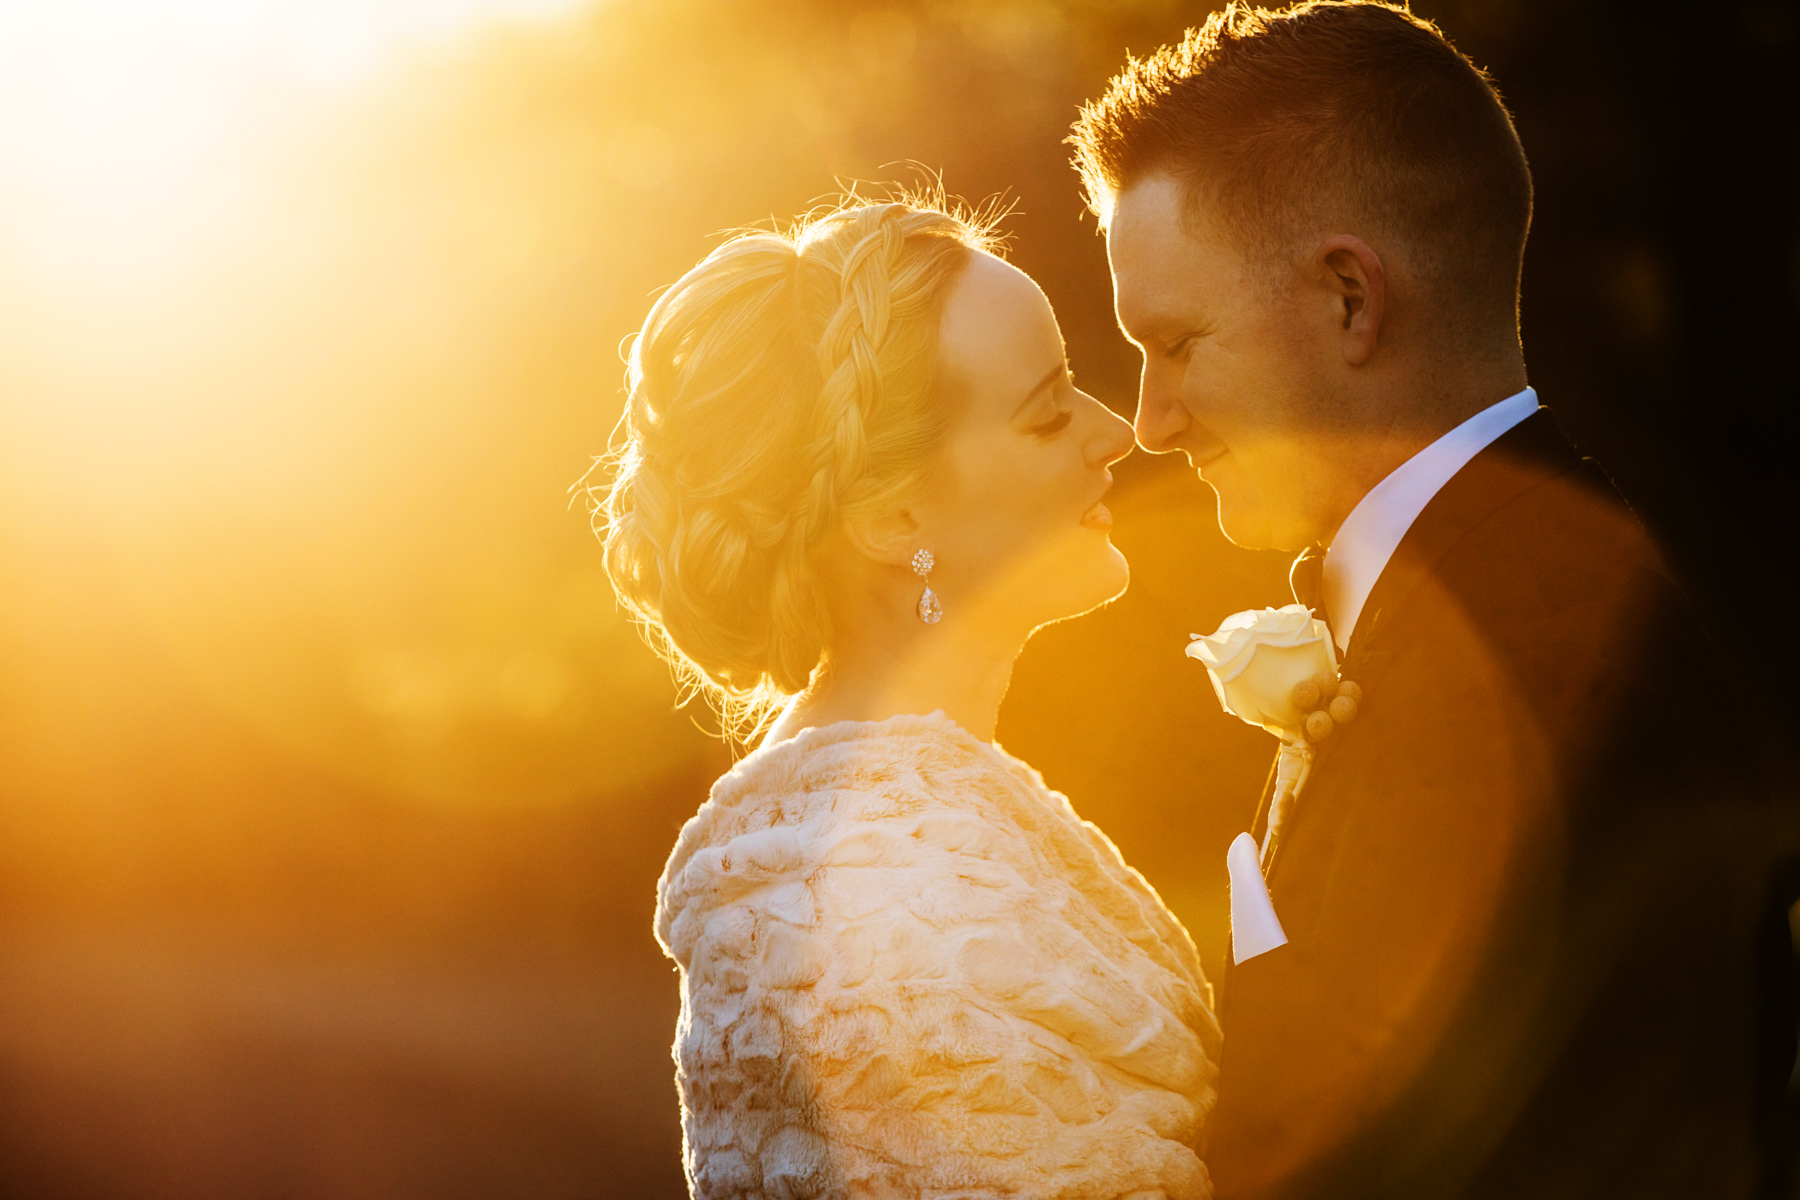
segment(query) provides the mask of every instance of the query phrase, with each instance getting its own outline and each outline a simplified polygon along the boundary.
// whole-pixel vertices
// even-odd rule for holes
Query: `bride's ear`
[[[884,565],[907,566],[919,545],[920,523],[910,510],[902,510],[875,518],[847,521],[844,526],[844,538],[856,552],[869,561]]]

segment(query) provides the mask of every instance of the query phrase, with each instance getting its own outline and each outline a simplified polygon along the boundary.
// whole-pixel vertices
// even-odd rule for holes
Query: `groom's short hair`
[[[1099,100],[1084,106],[1071,139],[1091,206],[1104,223],[1113,197],[1148,176],[1167,174],[1183,185],[1189,213],[1208,212],[1243,248],[1266,257],[1301,250],[1298,240],[1353,220],[1391,235],[1434,289],[1473,303],[1482,319],[1516,312],[1518,274],[1533,204],[1530,171],[1512,122],[1489,77],[1449,43],[1434,25],[1388,3],[1317,0],[1274,12],[1233,2],[1175,44],[1126,63]]]

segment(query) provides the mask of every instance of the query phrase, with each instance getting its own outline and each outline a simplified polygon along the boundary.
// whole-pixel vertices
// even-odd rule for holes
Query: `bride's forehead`
[[[1021,354],[1035,363],[1047,346],[1060,355],[1061,340],[1052,311],[1040,288],[1019,269],[991,254],[977,250],[964,270],[959,273],[946,300],[939,336],[939,353],[948,369],[959,372],[986,367],[999,369]]]
[[[1044,294],[1025,272],[991,255],[977,254],[949,294],[938,336],[938,378],[971,410],[991,408],[1004,420],[1048,370],[1062,364],[1062,336]]]

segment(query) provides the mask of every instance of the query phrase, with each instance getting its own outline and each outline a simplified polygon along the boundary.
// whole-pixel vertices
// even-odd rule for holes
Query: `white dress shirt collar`
[[[1323,597],[1326,618],[1340,651],[1346,649],[1372,589],[1406,532],[1441,488],[1477,454],[1538,409],[1535,390],[1528,387],[1474,415],[1403,463],[1362,498],[1333,536],[1323,563]]]

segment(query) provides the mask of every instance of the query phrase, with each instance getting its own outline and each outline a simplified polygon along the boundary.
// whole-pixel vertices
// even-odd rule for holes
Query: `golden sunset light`
[[[684,996],[702,1038],[707,997],[765,970],[775,991],[837,987],[852,958],[894,985],[892,1063],[841,1079],[774,1073],[822,1113],[835,1087],[937,1097],[935,1048],[1043,999],[1044,1062],[983,1084],[967,1128],[1018,1142],[1024,1116],[1098,1148],[1141,1108],[1149,1140],[1208,1121],[1229,986],[1275,1013],[1305,989],[1257,973],[1308,936],[1274,857],[1308,865],[1305,825],[1275,835],[1257,789],[1278,775],[1280,821],[1333,790],[1332,755],[1391,717],[1323,610],[1348,587],[1322,564],[1352,505],[1300,539],[1249,511],[1283,485],[1324,494],[1336,459],[1376,462],[1350,501],[1375,494],[1414,418],[1354,423],[1345,404],[1240,440],[1311,342],[1269,356],[1163,301],[1218,302],[1253,274],[1176,222],[1176,179],[1066,140],[1118,77],[1225,5],[1155,0],[0,0],[0,1195],[185,1199],[690,1196],[673,1043]],[[1499,91],[1511,181],[1416,220],[1457,234],[1491,215],[1525,246],[1521,306],[1480,407],[1552,408],[1572,450],[1598,458],[1722,645],[1752,644],[1792,599],[1784,569],[1795,276],[1791,3],[1685,26],[1592,0],[1416,0]],[[765,655],[794,611],[817,617],[780,645],[810,702],[861,649],[884,666],[858,698],[976,726],[933,690],[997,644],[974,748],[897,742],[765,816],[798,829],[808,796],[980,769],[991,740],[1043,776],[1015,789],[1033,837],[925,884],[904,873],[937,853],[974,855],[1005,821],[920,782],[878,885],[836,894],[800,858],[768,868],[786,898],[765,913],[735,849],[679,840],[713,787],[760,786],[718,680]],[[1436,243],[1411,260],[1371,224],[1328,260],[1345,344],[1318,358],[1345,372],[1436,323],[1479,325],[1415,280],[1462,267]],[[1431,582],[1464,682],[1502,699],[1432,715],[1502,723],[1517,758],[1482,778],[1563,770],[1557,730],[1474,609]],[[765,325],[695,284],[693,341],[656,350],[646,320],[698,263],[748,229],[785,235],[843,203],[849,223],[776,245]],[[606,496],[684,387],[699,393],[639,505],[718,504],[673,532],[636,526],[649,582],[621,586]],[[874,550],[851,486],[915,452],[945,479],[929,541]],[[832,417],[728,403],[751,386],[694,348],[713,329],[810,397],[835,378]],[[901,237],[948,238],[934,204],[1001,219],[994,262],[901,270]],[[1452,1030],[1450,993],[1483,975],[1448,933],[1390,1011]],[[966,940],[984,1000],[952,1003],[899,977]],[[1235,708],[1218,673],[1247,661],[1253,633],[1301,664]],[[688,599],[712,620],[681,674],[655,652],[659,615]],[[1405,797],[1409,814],[1475,813],[1477,850],[1527,846],[1526,817]],[[1097,868],[1084,826],[1035,827],[1051,790],[1110,839],[1130,871]],[[827,952],[801,917],[837,902],[876,914]],[[1085,925],[984,927],[951,908],[1003,902]],[[1508,876],[1479,862],[1458,879],[1457,904],[1500,906]],[[905,385],[920,407],[877,454],[861,442]],[[1248,943],[1250,879],[1266,883],[1259,965],[1225,964]],[[1800,1091],[1770,1100],[1766,1127],[1800,1131]],[[1269,186],[1304,157],[1297,141],[1248,172]],[[1319,601],[1296,608],[1298,552],[1317,558]],[[1398,605],[1360,594],[1349,623],[1391,620]],[[813,816],[881,821],[880,805],[846,800]],[[779,724],[770,746],[863,716]],[[893,609],[900,647],[852,640]],[[1193,1150],[1178,1175],[1169,1197],[1204,1193]],[[915,358],[877,361],[922,314]],[[1431,206],[1393,190],[1394,230]],[[695,907],[679,934],[655,929],[658,908]],[[1793,678],[1787,638],[1757,678]],[[861,209],[906,188],[920,211]],[[1389,324],[1352,346],[1376,296]],[[877,1104],[869,1138],[903,1126]],[[944,1067],[943,1097],[976,1086]],[[1241,222],[1286,209],[1260,195]],[[1679,661],[1657,686],[1685,698]]]

